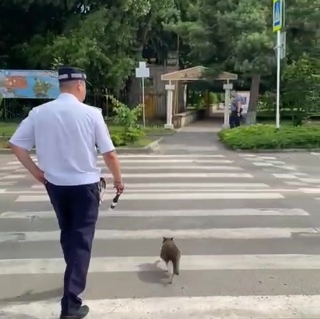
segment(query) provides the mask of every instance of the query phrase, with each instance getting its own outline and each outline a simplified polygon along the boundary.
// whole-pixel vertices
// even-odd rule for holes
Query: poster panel
[[[58,74],[56,71],[44,70],[4,70],[0,69],[0,94],[3,98],[22,99],[56,99],[60,93],[59,89]]]

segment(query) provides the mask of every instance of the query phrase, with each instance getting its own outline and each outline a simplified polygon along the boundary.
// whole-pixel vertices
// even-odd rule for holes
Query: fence
[[[32,108],[50,101],[51,100],[45,99],[2,99],[2,103],[0,103],[0,121],[20,121],[26,117]],[[109,102],[103,94],[99,93],[93,94],[88,94],[85,101],[87,104],[101,108],[103,112],[104,116],[109,116],[110,112],[111,112],[110,108],[111,106]]]
[[[47,99],[4,99],[0,103],[0,120],[10,122],[15,121],[19,122],[26,117],[32,108],[50,101]],[[165,103],[165,94],[159,94],[148,92],[145,96],[145,108],[146,120],[150,122],[159,119],[164,119],[166,114]],[[85,103],[102,109],[104,117],[112,117],[114,114],[112,104],[105,94],[100,93],[88,93],[86,98]],[[119,101],[127,105],[129,104],[129,97],[126,91],[124,91],[115,96]],[[131,105],[135,106],[141,102],[141,94],[134,92],[130,97],[137,102]]]

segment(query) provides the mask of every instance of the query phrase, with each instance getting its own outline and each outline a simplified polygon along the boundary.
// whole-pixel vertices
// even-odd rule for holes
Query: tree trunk
[[[249,125],[256,124],[257,107],[258,103],[259,95],[259,90],[261,75],[257,74],[252,76],[251,82],[250,93],[250,97],[249,102],[248,109],[245,120],[246,124]]]

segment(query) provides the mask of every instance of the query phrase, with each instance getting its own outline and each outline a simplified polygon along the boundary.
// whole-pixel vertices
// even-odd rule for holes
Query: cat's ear
[[[172,236],[171,240],[173,241],[174,238]]]
[[[166,240],[165,236],[164,238],[163,236],[163,240]]]

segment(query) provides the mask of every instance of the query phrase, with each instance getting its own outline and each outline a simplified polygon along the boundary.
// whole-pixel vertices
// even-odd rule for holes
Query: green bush
[[[145,133],[141,127],[138,123],[139,116],[141,115],[142,109],[141,105],[136,106],[136,107],[131,109],[126,105],[122,103],[112,96],[108,96],[114,106],[114,111],[116,114],[113,119],[114,124],[119,126],[115,128],[111,127],[110,134],[112,139],[115,146],[123,146],[134,143],[145,136]]]
[[[109,131],[111,138],[113,142],[116,147],[121,146],[125,146],[129,144],[132,144],[142,138],[145,137],[145,132],[139,129],[133,128],[129,128],[127,129],[123,127],[111,127],[113,126],[109,127]]]
[[[110,132],[111,138],[113,143],[115,147],[121,146],[125,146],[126,144],[124,139],[122,135],[117,132],[114,133]]]
[[[290,126],[284,126],[277,130],[274,125],[268,125],[258,124],[256,125],[246,126],[230,129],[224,129],[219,132],[220,139],[227,147],[234,149],[248,150],[261,149],[280,149],[303,148],[309,149],[314,148],[320,148],[320,125]]]
[[[143,106],[139,105],[134,108],[130,108],[126,105],[122,103],[112,96],[108,95],[108,97],[111,101],[113,105],[113,110],[116,114],[113,120],[114,124],[122,126],[128,128],[139,128],[138,121],[139,118],[142,112],[142,107]]]

